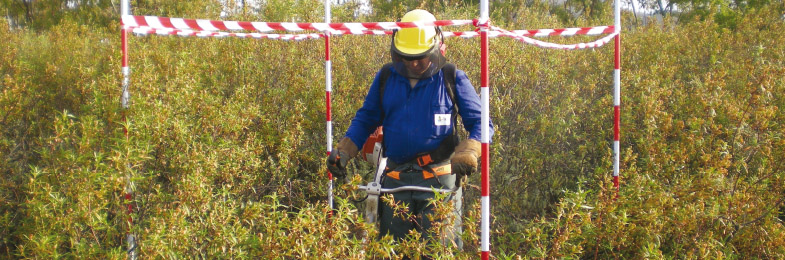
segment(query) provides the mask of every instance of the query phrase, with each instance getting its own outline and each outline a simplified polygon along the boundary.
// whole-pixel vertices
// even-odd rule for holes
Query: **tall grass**
[[[66,21],[46,32],[10,31],[0,24],[0,156],[0,254],[7,258],[125,258],[124,236],[129,230],[138,236],[141,255],[146,258],[221,258],[304,259],[393,257],[393,252],[473,260],[478,254],[479,175],[470,176],[466,199],[464,252],[452,251],[437,244],[426,245],[413,240],[392,246],[390,239],[374,240],[375,228],[362,222],[352,185],[360,182],[359,176],[338,184],[338,212],[327,218],[325,168],[323,41],[281,42],[265,40],[213,39],[150,36],[130,38],[132,104],[126,112],[119,107],[120,80],[119,23],[100,30]],[[491,40],[491,114],[497,129],[492,146],[492,252],[496,258],[784,258],[785,246],[782,223],[785,116],[779,108],[785,105],[783,22],[773,10],[748,13],[735,30],[722,29],[711,21],[681,25],[666,20],[664,24],[624,28],[622,43],[622,187],[617,198],[610,182],[612,127],[612,47],[580,51],[542,50],[507,39]],[[389,59],[389,37],[340,36],[332,38],[334,139],[342,135],[360,104],[377,69]],[[479,87],[478,40],[448,39],[448,56]],[[500,24],[512,29],[557,28],[566,26],[534,9],[516,7]],[[129,175],[134,183],[134,214],[128,215],[123,197]],[[468,9],[446,9],[441,19],[467,18]],[[370,167],[354,161],[354,173],[364,175]],[[582,26],[609,24],[609,20],[587,21]],[[591,39],[578,37],[555,41],[576,42]]]

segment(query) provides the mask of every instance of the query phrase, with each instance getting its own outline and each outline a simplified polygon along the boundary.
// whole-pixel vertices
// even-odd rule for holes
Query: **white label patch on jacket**
[[[436,126],[443,126],[450,125],[451,119],[450,121],[451,115],[452,114],[435,114],[434,117],[435,115],[434,121]]]

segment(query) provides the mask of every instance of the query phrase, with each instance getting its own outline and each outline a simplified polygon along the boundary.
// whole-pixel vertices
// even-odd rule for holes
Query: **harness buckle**
[[[417,162],[420,167],[423,167],[429,165],[429,164],[434,162],[430,154],[426,154],[417,158]]]

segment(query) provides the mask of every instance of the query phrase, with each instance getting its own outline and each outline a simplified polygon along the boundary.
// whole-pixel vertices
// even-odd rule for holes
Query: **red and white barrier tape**
[[[226,37],[253,38],[261,39],[260,38],[288,40],[298,40],[324,38],[324,35],[320,33],[304,34],[278,34],[256,33],[236,33],[220,31],[204,31],[185,29],[173,29],[169,28],[159,29],[148,27],[137,27],[129,30],[138,35],[145,35],[149,34],[186,36],[207,37],[217,37],[215,38]],[[393,31],[377,30],[351,30],[347,31],[339,30],[334,30],[329,33],[336,36],[345,35],[391,35]],[[464,32],[443,32],[444,37],[460,37],[467,38],[478,37],[479,33],[472,31]],[[497,37],[502,34],[493,31],[491,37]]]
[[[274,34],[252,33],[238,33],[222,32],[217,30],[254,30],[261,31],[284,30],[290,31],[313,30],[328,31],[335,35],[351,34],[378,35],[388,35],[392,33],[389,29],[407,28],[411,27],[478,24],[471,20],[454,20],[438,21],[431,23],[411,23],[389,22],[367,23],[280,23],[223,21],[201,20],[148,16],[123,16],[123,24],[128,28],[132,28],[134,33],[141,34],[151,34],[208,37],[227,37],[262,38],[288,40],[295,40],[314,39],[324,37],[320,34]],[[539,37],[553,36],[594,35],[609,33],[614,33],[615,28],[611,26],[599,26],[597,27],[508,31],[494,26],[487,36],[492,37],[505,36],[520,40],[525,43],[545,48],[560,49],[575,49],[594,48],[602,46],[611,40],[615,33],[593,42],[572,44],[567,45],[544,42],[526,37],[531,36]],[[470,38],[479,36],[478,32],[468,31],[466,32],[445,32],[444,37],[457,37]]]
[[[533,45],[544,48],[557,49],[571,50],[576,49],[597,48],[602,46],[606,44],[612,40],[618,33],[614,33],[595,41],[586,43],[568,44],[569,45],[560,44],[545,42],[537,40],[523,36],[519,37],[512,37],[525,43]]]
[[[600,39],[595,41],[586,43],[568,44],[559,44],[547,42],[542,41],[533,39],[525,36],[521,36],[514,33],[497,27],[493,27],[493,30],[500,32],[502,36],[509,37],[523,42],[529,44],[544,48],[557,49],[569,49],[567,50],[576,49],[595,48],[600,47],[611,41],[618,33],[615,32]]]
[[[186,37],[192,36],[201,37],[214,37],[218,38],[225,37],[250,38],[263,39],[292,40],[297,41],[302,40],[323,38],[325,36],[319,33],[305,34],[278,34],[256,33],[237,33],[218,31],[204,31],[185,29],[173,29],[169,28],[159,29],[148,27],[131,28],[132,32],[138,35],[146,35],[150,34],[165,35],[174,35]],[[563,49],[573,49],[594,48],[599,47],[609,42],[613,34],[594,42],[565,45],[550,43],[532,39],[514,32],[497,30],[488,32],[488,36],[493,38],[503,36],[517,39],[526,43],[546,48]],[[361,30],[343,31],[337,30],[330,33],[334,35],[343,35],[347,34],[356,35],[391,35],[392,31],[376,30]],[[444,37],[456,37],[469,38],[478,37],[480,34],[474,31],[467,31],[463,32],[444,32]]]
[[[335,30],[329,32],[333,35],[391,35],[393,31],[383,30]]]
[[[287,40],[299,40],[323,38],[323,34],[276,34],[223,32],[227,30],[246,30],[264,32],[278,30],[291,31],[315,30],[338,35],[350,34],[357,35],[388,35],[393,33],[389,30],[397,29],[430,26],[469,25],[480,27],[487,26],[487,22],[481,23],[476,20],[445,20],[430,22],[382,22],[360,23],[295,23],[261,22],[220,21],[212,20],[175,18],[151,16],[138,16],[124,15],[122,19],[123,28],[130,29],[137,34],[149,34],[209,37],[221,37],[260,38]],[[545,48],[560,49],[580,49],[600,47],[607,43],[616,35],[615,26],[602,26],[592,27],[509,31],[493,26],[488,33],[488,37],[496,37],[503,36],[513,38],[529,44]],[[611,34],[596,41],[586,43],[568,44],[556,44],[533,39],[526,36],[543,37],[552,36],[598,35]],[[481,36],[479,32],[472,31],[464,32],[444,32],[444,37],[456,37],[469,38]]]
[[[610,34],[615,32],[615,26],[599,26],[595,27],[571,28],[550,29],[528,30],[516,30],[510,31],[518,36],[548,37],[549,36],[566,36],[583,35],[594,36],[592,35]]]
[[[546,29],[530,30],[519,30],[509,31],[496,27],[492,27],[490,32],[488,30],[488,37],[497,37],[501,36],[518,37],[523,37],[530,36],[537,37],[560,36],[569,36],[582,35],[593,36],[605,34],[610,34],[614,33],[614,26],[598,26],[596,27],[574,28]],[[480,33],[476,31],[469,31],[465,32],[443,32],[444,37],[461,37],[466,38],[479,37]]]
[[[198,19],[189,19],[151,16],[138,16],[124,15],[122,18],[122,25],[126,28],[148,27],[156,29],[186,29],[202,31],[214,31],[243,30],[263,32],[267,32],[276,30],[287,31],[301,31],[305,30],[328,31],[338,30],[345,31],[382,30],[387,30],[433,26],[474,25],[477,23],[472,20],[444,20],[429,22],[382,22],[360,23],[307,23],[263,22],[222,21]]]
[[[144,35],[150,34],[165,35],[174,35],[188,37],[188,36],[205,37],[218,37],[216,38],[227,37],[250,38],[263,39],[296,40],[316,39],[324,37],[321,33],[303,34],[277,34],[255,33],[236,33],[217,31],[203,31],[183,29],[170,29],[172,28],[159,29],[148,27],[139,27],[131,29],[133,33]]]

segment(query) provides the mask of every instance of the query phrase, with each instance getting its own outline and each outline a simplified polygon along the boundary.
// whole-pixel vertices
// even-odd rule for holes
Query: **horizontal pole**
[[[394,193],[404,191],[412,191],[427,192],[450,193],[454,191],[447,189],[438,189],[425,187],[413,186],[401,186],[403,187],[391,188],[382,188],[380,189],[381,193]],[[358,185],[358,188],[362,190],[366,190],[366,191],[370,189],[368,186],[364,185]]]

